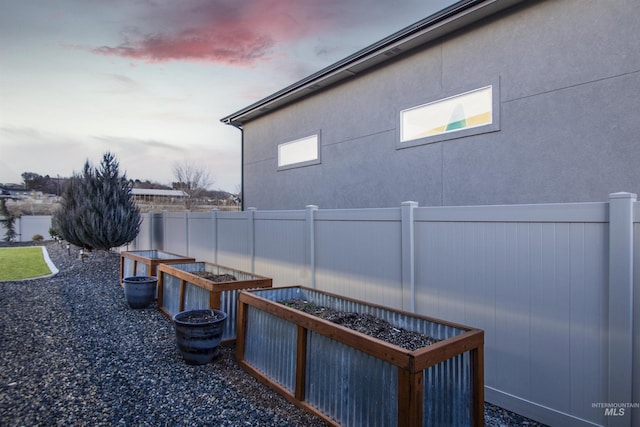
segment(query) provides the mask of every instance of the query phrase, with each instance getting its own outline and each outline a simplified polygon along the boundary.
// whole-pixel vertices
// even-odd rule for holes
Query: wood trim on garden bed
[[[147,266],[147,272],[143,275],[150,276],[157,276],[157,266],[161,264],[183,263],[196,262],[195,258],[180,255],[169,252],[154,250],[139,250],[135,251],[125,251],[120,253],[120,283],[122,286],[125,272],[125,263],[127,259],[133,262],[132,272],[131,276],[138,276],[138,264],[143,264]],[[160,253],[166,256],[161,258],[144,255],[150,253],[158,254]]]
[[[163,264],[158,265],[158,309],[170,318],[181,311],[206,308],[222,310],[228,314],[229,318],[225,327],[225,336],[224,341],[235,339],[236,330],[235,315],[237,308],[237,292],[249,289],[268,288],[272,287],[272,279],[252,273],[207,262]],[[197,274],[205,271],[210,272],[214,271],[218,274],[234,280],[218,281],[204,277]],[[167,279],[173,280],[174,286],[178,286],[178,293],[173,295],[174,299],[169,301],[167,295]],[[199,296],[192,295],[193,298],[200,298],[200,301],[192,301],[189,307],[187,295],[191,286],[201,289]],[[223,293],[225,296],[226,307],[223,303]],[[202,292],[207,292],[203,296]]]

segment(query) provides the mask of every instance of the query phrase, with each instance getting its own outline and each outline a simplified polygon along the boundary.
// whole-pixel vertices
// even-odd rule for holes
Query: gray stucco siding
[[[640,96],[640,36],[636,29],[640,13],[632,0],[618,0],[614,2],[568,0],[531,2],[506,11],[338,85],[311,93],[309,97],[244,124],[244,176],[245,206],[263,209],[299,209],[311,203],[324,208],[394,207],[404,200],[415,200],[422,206],[596,201],[604,200],[611,191],[640,192]],[[399,111],[488,85],[494,85],[499,111],[499,131],[399,149]],[[277,145],[320,131],[321,164],[277,171]]]
[[[635,192],[640,191],[640,121],[634,112],[640,111],[640,98],[627,96],[629,90],[640,91],[640,73],[636,73],[502,103],[502,131],[483,137],[461,139],[444,144],[443,162],[445,173],[444,204],[448,205],[580,201],[593,201],[606,199],[607,195],[620,190]],[[594,100],[601,100],[600,108],[593,108]]]

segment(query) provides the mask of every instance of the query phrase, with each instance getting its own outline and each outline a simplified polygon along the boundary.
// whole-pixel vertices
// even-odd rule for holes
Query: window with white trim
[[[319,140],[319,134],[315,134],[310,136],[309,136],[284,143],[278,145],[278,167],[279,169],[305,166],[320,163]]]
[[[491,131],[498,130],[497,118],[494,112],[494,96],[493,85],[449,97],[425,104],[400,111],[400,144],[406,143],[410,146],[421,142],[426,143]]]

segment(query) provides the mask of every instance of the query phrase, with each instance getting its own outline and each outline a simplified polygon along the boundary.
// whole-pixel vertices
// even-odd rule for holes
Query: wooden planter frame
[[[235,314],[237,310],[237,297],[235,293],[242,290],[272,287],[272,279],[233,268],[207,262],[184,262],[186,263],[158,264],[158,309],[171,319],[178,312],[199,308],[207,308],[225,311],[229,317],[226,323],[223,341],[227,342],[235,339],[236,331],[236,323]],[[173,276],[179,280],[179,291],[177,312],[173,313],[165,308],[165,275]],[[189,286],[194,286],[208,292],[208,303],[206,307],[187,307],[187,291]],[[203,271],[215,272],[215,274],[230,274],[236,276],[237,280],[222,282],[215,282],[199,276],[185,269],[186,267],[198,272]],[[221,306],[223,293],[228,293],[230,299],[225,307]]]
[[[236,357],[241,366],[260,381],[272,388],[298,406],[320,417],[332,425],[340,425],[336,420],[306,400],[307,365],[314,356],[313,351],[309,352],[308,338],[311,333],[316,333],[358,350],[397,367],[397,426],[417,427],[423,425],[423,400],[425,396],[425,370],[449,359],[468,352],[470,370],[469,375],[471,401],[468,405],[473,426],[484,426],[484,334],[482,330],[372,304],[304,287],[274,288],[274,292],[283,289],[297,289],[362,304],[373,309],[380,309],[417,319],[461,330],[462,333],[414,351],[410,351],[325,320],[260,296],[261,291],[244,291],[240,293],[237,323]],[[247,327],[260,327],[260,325],[248,324],[248,313],[249,309],[256,309],[295,325],[297,329],[295,348],[295,385],[292,390],[284,386],[245,360]]]
[[[195,258],[180,255],[164,251],[154,250],[138,250],[134,251],[126,251],[120,253],[120,284],[123,285],[125,265],[125,259],[129,259],[133,261],[133,272],[132,276],[137,276],[138,264],[143,264],[147,266],[147,276],[157,276],[157,266],[162,264],[183,263],[196,262]],[[148,252],[160,253],[170,256],[167,258],[154,258],[143,255]]]

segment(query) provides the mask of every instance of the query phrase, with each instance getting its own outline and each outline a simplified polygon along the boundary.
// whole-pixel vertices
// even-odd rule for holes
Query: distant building
[[[30,191],[18,186],[12,185],[7,185],[3,186],[0,186],[0,196],[4,198],[15,198],[13,199],[22,198],[28,198],[31,193]]]
[[[264,209],[301,209],[310,203],[325,208],[357,208],[397,206],[403,201],[414,200],[425,206],[600,201],[617,191],[640,192],[640,121],[636,115],[640,108],[640,41],[638,34],[640,11],[635,0],[580,1],[463,0],[354,54],[220,120],[242,130],[242,193],[245,207]]]
[[[188,196],[184,191],[178,190],[150,189],[133,188],[131,193],[134,197],[134,200],[149,203],[172,203],[181,202]]]

